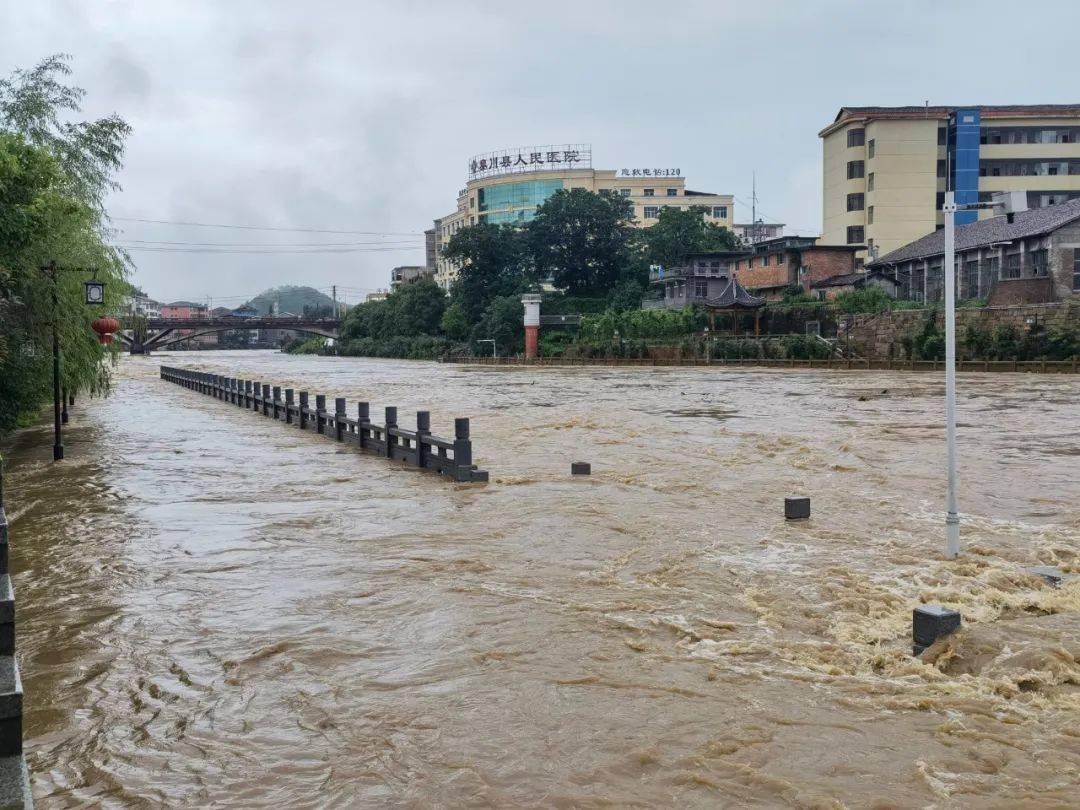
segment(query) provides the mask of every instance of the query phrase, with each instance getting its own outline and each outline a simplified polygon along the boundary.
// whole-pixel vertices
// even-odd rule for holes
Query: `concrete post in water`
[[[271,392],[271,386],[265,383],[262,387],[262,414],[265,416],[269,415],[270,410]]]
[[[316,429],[317,433],[322,434],[325,432],[325,427],[324,423],[326,400],[326,395],[318,394],[316,396]]]
[[[460,481],[471,479],[470,470],[472,463],[472,456],[470,434],[470,423],[468,418],[455,418],[454,463],[456,470],[455,478]]]
[[[391,430],[397,428],[397,407],[387,406],[385,409],[385,430],[384,434],[385,444],[385,456],[388,458],[393,458],[393,448],[397,438],[391,435]]]
[[[538,355],[538,346],[540,319],[540,312],[541,296],[537,294],[526,294],[521,297],[524,308],[525,350],[525,359],[530,360],[536,359]]]
[[[280,386],[274,386],[272,390],[272,416],[276,422],[279,418],[279,408],[281,397],[281,390]]]
[[[424,441],[424,437],[430,435],[430,412],[426,411],[418,411],[416,415],[416,450],[417,466],[422,469],[426,467],[426,458],[428,451],[428,447]]]
[[[298,423],[301,430],[307,429],[309,402],[309,393],[306,391],[299,391],[299,406]]]
[[[346,402],[345,398],[335,398],[335,437],[338,442],[343,441],[346,416]]]
[[[252,389],[252,381],[248,380],[244,380],[244,396],[242,405],[246,409],[250,409],[252,405],[252,397],[251,393]]]
[[[949,634],[960,628],[962,619],[961,614],[954,610],[948,609],[940,605],[924,605],[913,609],[912,633],[913,641],[913,655],[919,655],[939,638]]]
[[[293,423],[294,391],[294,389],[288,388],[285,391],[285,421],[288,425]]]
[[[253,394],[251,400],[251,409],[255,411],[259,410],[259,400],[261,392],[261,383],[258,381],[253,381]]]
[[[360,402],[358,405],[358,421],[357,430],[359,447],[363,449],[368,438],[370,438],[370,430],[368,426],[370,422],[369,402]]]
[[[591,475],[591,467],[590,463],[578,461],[579,462],[572,462],[571,467],[571,475]]]
[[[785,519],[790,520],[810,519],[810,501],[809,497],[795,497],[793,498],[785,498],[784,507]]]

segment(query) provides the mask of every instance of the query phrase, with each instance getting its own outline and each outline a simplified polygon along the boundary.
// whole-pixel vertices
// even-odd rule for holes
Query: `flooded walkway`
[[[66,438],[68,461],[53,467],[47,427],[22,432],[6,448],[20,655],[27,695],[26,746],[39,805],[293,807],[1066,807],[1076,802],[1080,781],[1080,578],[1055,591],[1022,568],[1047,563],[1080,573],[1080,381],[1068,376],[959,375],[963,557],[944,562],[942,379],[929,373],[689,369],[516,369],[218,352],[123,359],[112,398],[78,403]],[[435,434],[451,433],[453,416],[471,416],[475,461],[491,473],[491,484],[461,486],[394,465],[157,380],[159,361],[371,402],[373,414],[396,404],[407,428],[414,410],[429,409]],[[967,623],[931,666],[910,657],[910,613],[921,600],[960,608]],[[815,517],[807,523],[784,524],[781,500],[791,494],[811,495]],[[570,479],[570,461],[591,461],[592,477]]]

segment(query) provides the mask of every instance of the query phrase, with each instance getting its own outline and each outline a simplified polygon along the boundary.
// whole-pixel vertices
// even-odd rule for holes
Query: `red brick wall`
[[[736,277],[740,284],[748,288],[767,286],[780,286],[790,283],[794,280],[793,271],[790,265],[789,253],[784,255],[784,262],[778,266],[776,262],[778,255],[773,253],[769,258],[769,266],[762,266],[763,256],[759,255],[753,257],[754,266],[751,270],[747,267],[748,259],[740,259],[737,264]],[[739,265],[743,269],[738,269]]]
[[[811,285],[826,278],[855,272],[854,252],[845,250],[823,250],[812,248],[802,251],[802,264],[806,272],[800,280],[806,290],[810,290]]]

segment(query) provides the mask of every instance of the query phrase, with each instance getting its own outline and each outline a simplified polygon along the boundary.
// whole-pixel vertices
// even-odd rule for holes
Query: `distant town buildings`
[[[1008,106],[844,107],[819,134],[823,143],[823,240],[830,243],[866,246],[858,254],[869,262],[944,226],[941,212],[945,191],[955,191],[957,203],[988,201],[993,191],[1026,191],[1030,209],[1056,206],[1080,196],[1080,105],[1012,105]],[[973,222],[981,215],[977,211],[958,213],[957,224]]]
[[[161,303],[152,299],[138,287],[133,287],[130,295],[125,302],[125,308],[128,315],[150,318],[154,318],[161,317]]]
[[[739,237],[744,243],[753,244],[758,242],[783,236],[784,223],[767,223],[759,218],[756,222],[748,223],[735,223],[731,227],[735,235]]]
[[[981,220],[956,227],[957,300],[987,298],[989,305],[1052,302],[1080,296],[1080,198],[1069,202]],[[943,231],[935,231],[871,262],[868,267],[895,278],[902,294],[915,300],[931,303],[943,300],[945,247]]]
[[[390,294],[388,290],[378,290],[366,294],[365,298],[365,302],[382,301],[387,299]]]
[[[686,188],[686,180],[679,165],[655,165],[614,169],[593,169],[591,145],[575,145],[523,147],[486,153],[472,158],[467,165],[468,184],[458,192],[456,210],[434,221],[434,248],[435,280],[447,290],[457,274],[457,267],[441,255],[452,235],[462,228],[484,222],[523,224],[533,219],[537,208],[559,189],[581,188],[596,192],[607,190],[621,195],[632,202],[636,226],[645,227],[655,224],[663,207],[705,207],[707,221],[731,228],[734,216],[734,197],[729,195],[695,191]]]
[[[206,305],[188,301],[175,301],[161,306],[161,317],[165,319],[181,319],[204,318],[208,317],[209,313],[209,309]]]
[[[395,291],[404,285],[425,277],[430,277],[434,276],[434,271],[425,266],[398,266],[391,269],[391,280],[390,284],[391,290]]]
[[[811,292],[815,284],[831,277],[849,274],[856,271],[856,253],[860,246],[825,244],[822,240],[811,237],[785,236],[759,242],[753,246],[750,253],[739,257],[735,264],[735,272],[738,279],[748,290],[767,299],[777,299],[782,297],[786,289],[795,285],[801,286],[805,292]]]

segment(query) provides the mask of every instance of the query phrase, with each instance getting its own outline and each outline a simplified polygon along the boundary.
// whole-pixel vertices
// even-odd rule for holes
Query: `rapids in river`
[[[297,357],[268,352],[200,352],[122,359],[111,397],[77,402],[66,436],[67,461],[52,465],[50,425],[24,430],[5,445],[27,757],[39,807],[1076,807],[1080,786],[1080,379],[1068,375],[962,374],[958,377],[963,556],[945,561],[943,379],[934,373],[692,368],[493,368],[382,360]],[[416,410],[430,409],[434,434],[452,437],[454,416],[471,416],[474,456],[491,483],[463,485],[403,467],[158,380],[159,362],[291,387],[370,402],[377,422],[385,405],[398,405],[403,428]],[[911,657],[911,610],[924,601],[960,609],[965,626],[918,659]],[[812,520],[785,523],[783,497],[810,495]],[[1055,565],[1073,576],[1057,589],[1024,571],[1031,565]],[[592,462],[592,476],[570,478],[574,460]]]

